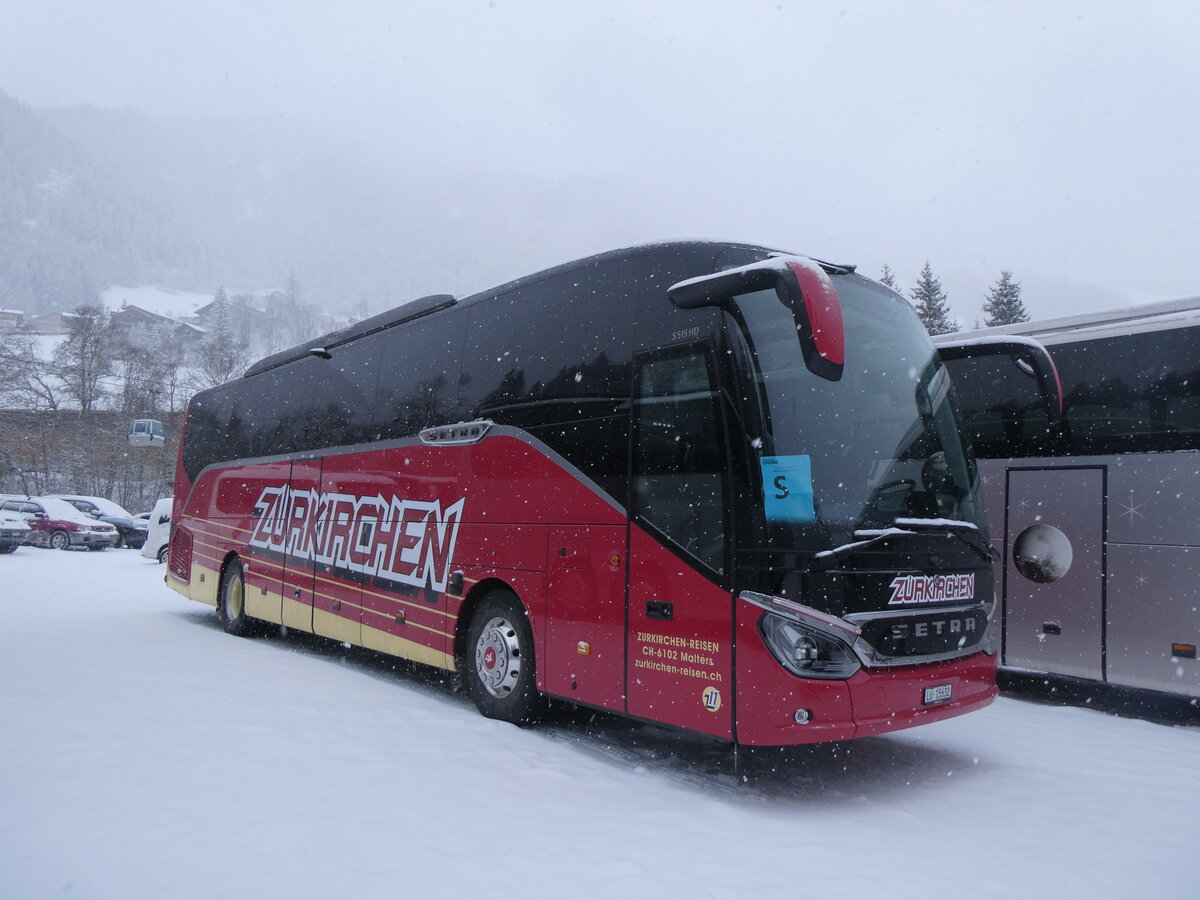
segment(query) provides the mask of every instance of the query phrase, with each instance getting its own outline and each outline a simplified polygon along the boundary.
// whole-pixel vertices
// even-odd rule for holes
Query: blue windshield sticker
[[[816,521],[814,505],[810,455],[805,455],[760,457],[766,519],[772,522],[811,523]]]

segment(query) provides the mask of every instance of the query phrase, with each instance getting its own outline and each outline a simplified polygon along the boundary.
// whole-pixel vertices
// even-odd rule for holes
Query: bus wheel
[[[522,725],[534,723],[540,716],[543,700],[536,688],[532,633],[523,607],[510,591],[495,590],[485,596],[476,608],[470,622],[465,649],[464,674],[468,694],[484,716]]]
[[[226,567],[222,576],[218,596],[218,616],[227,633],[238,636],[249,636],[252,632],[252,620],[246,615],[245,600],[245,586],[242,563],[234,558]]]

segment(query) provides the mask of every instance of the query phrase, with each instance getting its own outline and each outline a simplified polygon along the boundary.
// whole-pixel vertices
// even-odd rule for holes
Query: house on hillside
[[[181,322],[166,316],[126,303],[119,309],[111,313],[111,320],[115,327],[127,334],[139,333],[165,338],[175,338],[186,346],[197,343],[204,335],[204,329],[186,322]]]
[[[46,335],[65,335],[69,333],[71,322],[79,318],[76,314],[68,312],[61,312],[57,311],[31,317],[28,321],[28,325],[34,333]]]
[[[235,333],[245,337],[253,351],[260,353],[270,353],[342,326],[347,321],[318,311],[309,304],[292,300],[285,292],[275,289],[248,294],[233,295],[228,298],[229,312]],[[218,314],[218,301],[214,301],[198,308],[195,315],[198,323],[208,330],[215,328]]]
[[[0,331],[11,331],[21,327],[24,322],[24,312],[20,310],[0,309]]]

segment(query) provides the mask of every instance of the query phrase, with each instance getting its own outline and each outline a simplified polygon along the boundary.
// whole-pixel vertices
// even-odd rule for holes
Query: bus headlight
[[[825,679],[845,679],[857,672],[861,665],[858,658],[846,643],[823,631],[773,613],[767,613],[760,618],[759,628],[766,645],[779,662],[789,671],[801,677]]]

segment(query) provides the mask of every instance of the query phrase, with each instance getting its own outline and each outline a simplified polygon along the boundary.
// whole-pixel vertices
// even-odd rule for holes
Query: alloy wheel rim
[[[240,575],[233,575],[227,583],[226,598],[226,605],[227,615],[230,620],[235,620],[241,616],[244,598],[243,581]]]
[[[515,687],[520,675],[522,653],[516,629],[508,620],[502,617],[494,617],[486,623],[476,643],[475,650],[475,665],[477,676],[488,692],[494,697],[503,698],[509,695]]]

